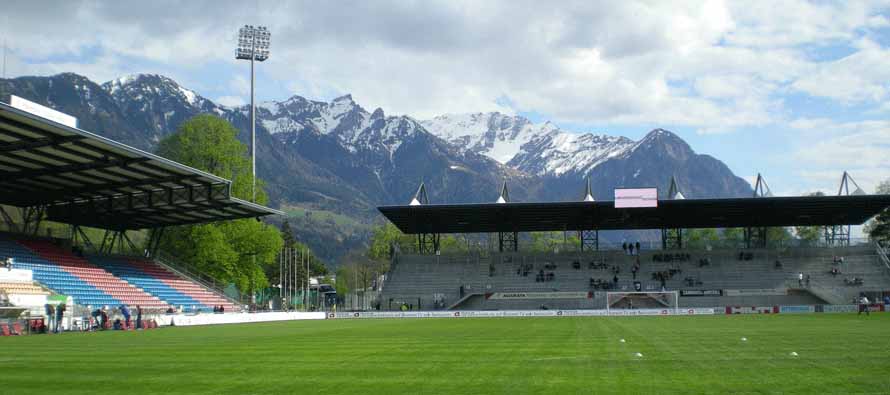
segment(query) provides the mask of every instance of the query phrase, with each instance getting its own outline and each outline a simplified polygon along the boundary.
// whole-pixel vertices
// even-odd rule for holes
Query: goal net
[[[638,292],[607,292],[607,310],[651,309],[668,309],[675,314],[678,308],[678,291],[645,292],[642,291]]]

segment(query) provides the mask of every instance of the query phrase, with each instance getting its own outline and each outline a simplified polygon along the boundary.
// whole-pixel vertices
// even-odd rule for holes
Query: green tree
[[[744,243],[744,230],[741,228],[727,228],[722,230],[722,244],[724,248],[736,248],[741,247]]]
[[[572,232],[570,236],[560,231],[551,231],[547,232],[531,232],[530,236],[531,238],[530,249],[535,252],[554,252],[556,249],[565,250],[580,248],[580,238],[578,237],[576,232]]]
[[[712,228],[704,228],[702,229],[689,229],[685,231],[685,243],[686,247],[696,249],[704,249],[707,247],[718,247],[721,242],[721,236],[717,230]]]
[[[823,235],[824,227],[818,226],[794,226],[794,232],[799,240],[801,240],[802,244],[808,245],[812,245],[816,244]],[[808,197],[809,196],[824,196],[824,193],[820,192],[809,193]]]
[[[864,230],[869,236],[870,240],[884,243],[890,243],[890,209],[885,209],[866,225]],[[880,183],[876,189],[876,194],[890,194],[890,178]]]
[[[267,272],[270,266],[277,267],[276,256],[284,244],[278,229],[252,219],[241,219],[214,223],[176,227],[165,233],[163,248],[179,259],[221,282],[233,283],[243,292],[253,293],[257,290],[268,286]],[[253,179],[246,153],[246,146],[237,140],[237,130],[225,120],[211,115],[198,115],[184,122],[175,133],[163,139],[159,145],[158,154],[162,156],[232,181],[231,189],[233,196],[251,201]],[[268,201],[261,183],[258,179],[255,201],[263,205]]]
[[[394,225],[387,221],[385,224],[377,226],[373,229],[371,238],[367,252],[367,257],[379,261],[389,262],[392,257],[392,246],[397,245],[401,250],[409,251],[415,242],[414,236],[404,234]]]

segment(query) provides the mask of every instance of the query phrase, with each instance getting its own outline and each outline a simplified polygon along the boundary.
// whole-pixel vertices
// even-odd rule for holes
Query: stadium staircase
[[[730,291],[723,296],[681,296],[679,302],[681,307],[707,307],[738,305],[847,304],[860,292],[890,290],[890,277],[873,245],[850,247],[728,250],[646,251],[639,255],[640,267],[636,280],[640,282],[643,290],[656,291],[661,289],[661,283],[653,277],[654,273],[671,270],[681,270],[665,282],[666,290],[711,290]],[[493,254],[488,257],[471,256],[430,256],[402,255],[390,271],[381,302],[381,308],[397,308],[402,302],[415,304],[430,310],[436,298],[444,298],[445,306],[455,309],[537,309],[544,305],[550,308],[605,308],[605,291],[590,288],[590,279],[597,279],[611,283],[614,275],[612,268],[619,267],[617,291],[630,291],[635,288],[630,269],[639,257],[626,255],[623,251],[601,251],[592,253],[536,254]],[[503,300],[487,299],[485,295],[497,292],[583,292],[593,292],[589,299],[535,300]],[[536,275],[542,270],[554,274],[552,281],[536,282]],[[666,254],[681,258],[665,262],[657,261],[656,256]],[[844,281],[856,277],[864,280],[863,285],[849,285]],[[798,284],[798,272],[810,277],[809,284]],[[841,274],[831,275],[831,267],[839,267]],[[844,256],[844,263],[834,264],[835,257]],[[522,275],[522,267],[531,267],[527,276]],[[554,269],[544,269],[544,265],[556,265]],[[740,251],[749,256],[740,259]],[[693,281],[693,286],[686,282],[687,277]]]

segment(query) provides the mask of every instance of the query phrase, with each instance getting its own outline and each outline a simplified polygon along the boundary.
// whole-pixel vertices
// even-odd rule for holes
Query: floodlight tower
[[[255,83],[254,62],[262,62],[268,59],[269,55],[270,39],[271,35],[267,28],[263,26],[258,26],[246,25],[239,30],[238,45],[236,49],[236,59],[241,60],[250,60],[250,72],[251,76],[250,83],[251,100],[250,119],[250,127],[251,133],[250,140],[251,162],[253,179],[253,183],[251,188],[252,194],[252,201],[256,203],[256,152],[254,87]]]

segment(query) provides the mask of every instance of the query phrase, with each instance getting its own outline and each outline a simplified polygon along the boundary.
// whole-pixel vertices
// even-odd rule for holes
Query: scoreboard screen
[[[626,189],[614,189],[615,199],[614,198],[615,208],[652,208],[657,207],[658,200],[657,188],[630,188]]]

